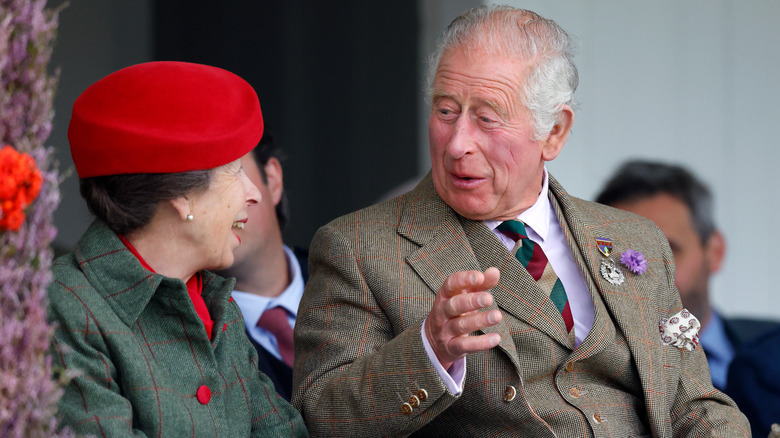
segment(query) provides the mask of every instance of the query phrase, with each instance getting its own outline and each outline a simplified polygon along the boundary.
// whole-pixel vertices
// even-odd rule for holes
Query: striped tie
[[[574,344],[574,323],[567,295],[564,286],[553,269],[541,247],[526,236],[525,224],[518,220],[511,220],[500,223],[497,229],[517,243],[511,251],[537,282],[542,290],[546,292],[563,317],[569,340]]]

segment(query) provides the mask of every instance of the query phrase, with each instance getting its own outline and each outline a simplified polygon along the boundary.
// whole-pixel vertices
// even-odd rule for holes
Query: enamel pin
[[[596,237],[595,239],[597,247],[602,254],[607,257],[611,255],[612,249],[612,244],[611,239],[607,238],[600,237]]]
[[[606,260],[601,263],[600,271],[603,277],[610,283],[614,285],[621,285],[624,281],[624,275],[615,263],[611,260]]]

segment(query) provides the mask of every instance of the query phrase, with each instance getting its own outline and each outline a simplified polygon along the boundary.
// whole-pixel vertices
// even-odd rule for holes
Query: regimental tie
[[[562,315],[570,342],[574,346],[575,340],[574,323],[568,298],[564,286],[553,269],[541,247],[527,237],[524,223],[518,220],[509,220],[501,223],[496,229],[516,242],[512,252],[515,256],[528,271],[544,292],[548,294],[553,303]]]
[[[282,359],[288,366],[292,367],[294,359],[293,336],[293,330],[288,322],[287,311],[281,307],[274,307],[264,311],[257,323],[257,326],[265,329],[275,336],[277,343],[277,347],[282,357]]]

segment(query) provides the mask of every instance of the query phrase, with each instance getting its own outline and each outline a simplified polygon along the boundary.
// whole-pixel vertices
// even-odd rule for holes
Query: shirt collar
[[[258,321],[263,312],[268,309],[274,307],[281,307],[285,309],[292,315],[296,315],[299,303],[303,294],[304,284],[299,263],[292,250],[288,247],[284,246],[288,269],[292,281],[278,297],[266,297],[242,291],[234,290],[232,295],[241,309],[244,319],[250,323]]]
[[[543,186],[535,203],[530,207],[521,213],[517,218],[523,222],[528,226],[544,241],[548,235],[550,228],[550,215],[552,211],[552,207],[548,195],[549,181],[547,169],[544,166],[543,179]],[[489,229],[493,230],[503,221],[497,220],[484,220]]]

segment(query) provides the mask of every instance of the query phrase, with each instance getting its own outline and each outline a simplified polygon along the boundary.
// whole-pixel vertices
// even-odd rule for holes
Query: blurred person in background
[[[266,129],[258,146],[242,158],[243,167],[250,180],[257,186],[264,201],[248,211],[249,219],[242,233],[242,244],[235,252],[235,262],[228,268],[218,272],[222,275],[236,278],[236,284],[232,295],[242,312],[247,332],[259,355],[259,369],[272,380],[278,393],[289,402],[291,396],[293,352],[293,330],[299,304],[308,275],[308,251],[304,248],[286,246],[283,241],[282,232],[288,220],[289,210],[284,186],[280,152],[270,132]]]
[[[723,391],[727,386],[727,371],[737,348],[773,328],[780,327],[778,322],[746,318],[726,318],[712,306],[709,291],[710,277],[720,270],[726,250],[725,238],[715,225],[713,199],[710,189],[692,173],[682,166],[643,160],[633,160],[623,164],[608,181],[595,200],[600,203],[628,211],[650,219],[659,227],[669,241],[675,260],[675,283],[685,307],[698,317],[701,323],[700,342],[707,356],[714,386]]]

